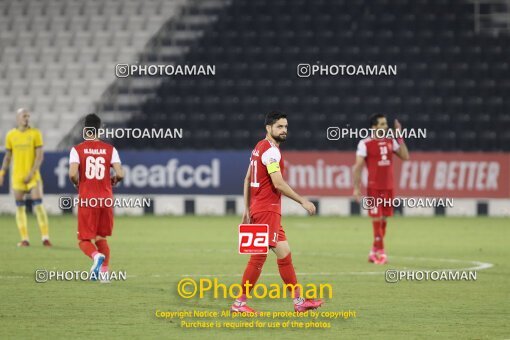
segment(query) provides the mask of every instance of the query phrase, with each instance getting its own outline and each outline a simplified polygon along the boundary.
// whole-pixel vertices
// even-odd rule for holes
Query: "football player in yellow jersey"
[[[6,136],[5,145],[6,151],[0,171],[0,186],[3,185],[5,173],[7,172],[12,158],[13,162],[11,175],[12,185],[16,203],[16,221],[21,237],[21,242],[17,244],[24,247],[29,246],[29,240],[27,226],[27,218],[25,206],[25,195],[30,193],[38,223],[42,237],[42,241],[44,246],[50,247],[48,219],[45,208],[42,204],[43,192],[43,184],[39,170],[43,160],[43,152],[42,148],[43,144],[41,132],[37,129],[33,128],[29,126],[30,113],[27,109],[19,108],[16,115],[17,127],[9,131]]]

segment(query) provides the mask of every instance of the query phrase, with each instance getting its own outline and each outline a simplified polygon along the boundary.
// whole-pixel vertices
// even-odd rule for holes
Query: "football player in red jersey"
[[[382,198],[388,201],[393,200],[393,152],[402,160],[409,160],[409,153],[403,139],[398,137],[394,139],[388,138],[367,138],[360,141],[357,148],[356,155],[356,162],[354,166],[354,190],[353,194],[356,200],[360,203],[361,197],[360,186],[362,170],[366,163],[368,171],[367,196],[371,205],[378,198]],[[373,246],[369,254],[368,261],[377,264],[383,264],[387,263],[387,256],[385,252],[383,240],[386,233],[387,217],[393,216],[393,207],[389,204],[383,204],[379,206],[376,205],[369,210],[369,215],[372,219],[374,239]],[[386,117],[382,114],[375,114],[370,117],[370,124],[372,131],[381,130],[388,131],[388,125]],[[395,119],[394,126],[395,132],[401,130],[401,124]],[[373,135],[386,137],[387,133],[383,134],[374,133]]]
[[[266,138],[258,142],[252,152],[249,165],[244,183],[244,193],[245,209],[242,219],[242,223],[265,224],[269,225],[269,247],[276,255],[280,275],[285,284],[296,285],[297,281],[296,275],[292,261],[290,248],[281,223],[281,194],[285,195],[298,203],[311,215],[316,214],[316,208],[313,203],[297,194],[283,179],[284,163],[279,147],[286,139],[288,126],[286,114],[279,112],[270,112],[265,118],[266,132]],[[247,297],[245,283],[255,285],[261,273],[268,254],[251,255],[242,279],[243,295],[235,301],[231,307],[231,311],[238,312],[255,312],[246,303]],[[294,309],[299,312],[317,308],[322,305],[323,300],[303,299],[298,288],[294,290]]]
[[[111,236],[113,227],[113,207],[105,204],[95,204],[99,202],[105,202],[105,199],[113,199],[112,186],[122,180],[124,176],[118,152],[113,146],[98,139],[96,133],[101,126],[101,119],[95,114],[90,114],[85,117],[85,130],[90,138],[71,149],[69,161],[69,176],[74,185],[78,188],[80,202],[78,208],[78,232],[79,246],[83,253],[93,260],[91,271],[91,280],[99,278],[101,282],[108,282],[108,268],[110,257],[110,251],[106,237]],[[115,170],[115,177],[110,177],[110,166]]]

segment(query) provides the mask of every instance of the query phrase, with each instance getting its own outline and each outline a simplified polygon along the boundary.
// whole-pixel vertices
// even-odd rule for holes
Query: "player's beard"
[[[271,133],[271,137],[276,141],[279,143],[282,143],[286,141],[287,135],[288,134],[273,135],[275,134]]]

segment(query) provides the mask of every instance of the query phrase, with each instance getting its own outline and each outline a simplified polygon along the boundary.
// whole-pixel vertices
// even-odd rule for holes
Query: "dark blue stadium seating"
[[[130,127],[153,126],[183,127],[185,131],[185,139],[171,143],[154,140],[128,147],[222,149],[250,148],[263,134],[263,115],[271,110],[282,110],[289,114],[289,138],[286,149],[354,149],[357,140],[328,141],[325,134],[328,126],[366,127],[368,117],[374,113],[386,113],[390,119],[399,118],[406,128],[428,128],[428,138],[424,140],[409,140],[408,145],[415,150],[448,150],[485,151],[510,150],[510,37],[502,35],[497,37],[474,34],[472,5],[463,1],[429,0],[236,0],[223,11],[201,39],[193,43],[189,52],[181,62],[188,64],[216,64],[216,77],[167,77],[157,91],[157,96],[143,104],[142,114],[127,123]],[[298,63],[321,64],[397,64],[398,76],[341,77],[335,76],[296,77],[296,67]],[[161,63],[164,59],[154,46],[146,62]],[[159,45],[171,44],[163,31],[156,41]]]

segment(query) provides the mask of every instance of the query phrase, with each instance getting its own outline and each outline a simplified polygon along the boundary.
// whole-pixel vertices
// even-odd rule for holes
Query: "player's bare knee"
[[[276,255],[278,260],[279,259],[283,259],[287,257],[290,253],[290,249],[289,251],[286,251],[278,254],[278,252]]]
[[[38,200],[42,200],[43,197],[41,196],[43,195],[35,194],[36,195],[32,194],[31,197],[32,201]]]
[[[21,191],[14,191],[14,196],[16,201],[19,201],[24,200],[25,193]]]
[[[40,183],[38,184],[30,190],[30,196],[32,199],[33,200],[38,199],[42,199],[43,197],[42,187]]]
[[[33,189],[30,193],[30,198],[31,196],[32,200],[41,199],[43,198],[43,196],[41,192],[39,190]]]
[[[272,248],[273,251],[276,255],[277,259],[281,259],[287,257],[290,252],[291,252],[290,247],[288,244],[278,243],[276,247]]]

